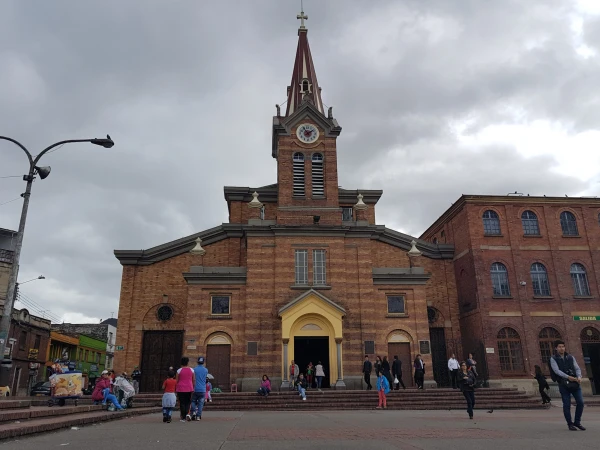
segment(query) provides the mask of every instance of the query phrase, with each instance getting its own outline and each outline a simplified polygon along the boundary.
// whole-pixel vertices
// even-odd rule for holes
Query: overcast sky
[[[41,165],[52,165],[52,175],[34,183],[21,263],[20,282],[44,274],[46,279],[25,284],[20,291],[48,314],[66,321],[97,321],[117,314],[121,268],[112,250],[149,248],[227,222],[227,210],[222,191],[223,185],[260,186],[276,182],[276,162],[271,156],[271,125],[276,103],[284,103],[291,76],[297,41],[299,1],[265,0],[173,1],[143,0],[63,1],[43,2],[3,0],[0,7],[0,134],[15,138],[36,152],[61,139],[113,136],[116,146],[109,150],[85,144],[67,145],[45,156]],[[304,0],[308,35],[324,103],[331,107],[343,130],[338,142],[339,180],[344,188],[384,189],[377,211],[377,223],[418,236],[462,194],[503,194],[516,191],[533,195],[597,195],[600,181],[600,90],[600,0],[377,0]],[[0,207],[0,228],[17,229],[25,184],[20,178],[0,178],[0,204],[17,199]],[[0,141],[0,177],[26,174],[27,159],[15,145]]]

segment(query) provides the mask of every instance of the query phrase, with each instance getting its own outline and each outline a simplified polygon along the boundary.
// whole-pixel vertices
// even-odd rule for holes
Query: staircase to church
[[[303,401],[296,392],[272,392],[268,398],[261,397],[254,393],[241,392],[237,393],[220,393],[212,395],[213,402],[205,404],[206,411],[281,410],[372,410],[377,406],[378,398],[376,391],[356,391],[326,390],[318,391],[314,389],[307,391],[307,400]],[[387,397],[388,410],[428,410],[465,409],[466,405],[464,397],[460,391],[451,389],[433,389],[422,391],[413,389],[390,392]],[[506,388],[490,389],[477,389],[476,396],[476,409],[534,409],[543,408],[540,399],[517,389]],[[161,398],[161,394],[139,394],[138,398],[147,401],[152,400],[159,404]]]

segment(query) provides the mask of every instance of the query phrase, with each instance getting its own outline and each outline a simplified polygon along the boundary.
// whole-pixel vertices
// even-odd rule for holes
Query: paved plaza
[[[600,408],[588,408],[583,415],[587,431],[567,431],[561,408],[555,407],[548,410],[520,411],[501,410],[491,413],[476,411],[476,420],[470,421],[465,411],[355,411],[309,412],[207,412],[201,422],[163,424],[161,414],[147,415],[52,433],[0,443],[0,450],[74,449],[91,450],[121,449],[136,450],[191,448],[232,450],[309,449],[436,449],[487,450],[564,448],[569,449],[597,449],[600,441]]]

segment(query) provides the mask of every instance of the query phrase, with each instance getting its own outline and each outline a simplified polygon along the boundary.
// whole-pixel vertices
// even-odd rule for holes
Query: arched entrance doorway
[[[600,395],[600,331],[592,327],[586,327],[581,331],[580,338],[586,371],[591,383],[594,395]]]
[[[412,338],[407,332],[400,330],[395,330],[388,338],[388,358],[392,363],[394,356],[398,356],[398,358],[401,362],[402,376],[402,380],[405,386],[410,387],[414,386],[414,379],[412,375],[413,360],[411,354],[411,348]]]
[[[304,373],[307,365],[311,360],[315,366],[320,359],[326,375],[323,386],[334,386],[339,389],[345,388],[342,367],[342,320],[345,315],[345,310],[341,307],[316,291],[311,289],[290,302],[279,310],[279,315],[282,321],[282,388],[288,387],[289,373],[289,366],[293,359],[300,368],[300,372]]]
[[[214,378],[211,382],[213,388],[217,387],[224,391],[229,390],[231,385],[230,374],[230,363],[232,342],[230,337],[224,333],[217,333],[209,336],[207,343],[206,366],[211,374]]]

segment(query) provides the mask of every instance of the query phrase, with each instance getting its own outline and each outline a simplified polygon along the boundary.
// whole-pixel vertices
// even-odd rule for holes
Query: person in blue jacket
[[[377,370],[377,383],[376,385],[378,393],[379,399],[379,403],[376,409],[381,409],[383,406],[383,409],[387,409],[387,403],[386,396],[390,390],[390,386],[389,382],[381,370]]]

